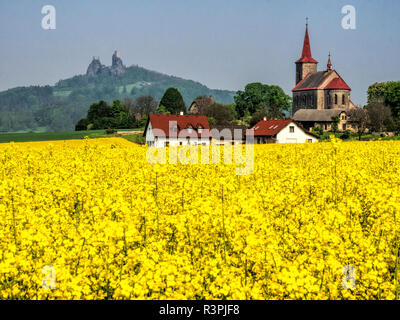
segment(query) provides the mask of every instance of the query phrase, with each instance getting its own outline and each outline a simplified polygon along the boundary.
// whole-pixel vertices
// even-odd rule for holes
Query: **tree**
[[[91,123],[96,119],[100,118],[109,117],[111,116],[111,109],[107,102],[103,101],[101,101],[97,103],[93,103],[90,107],[87,116],[88,121]]]
[[[168,88],[164,94],[160,102],[160,106],[164,106],[169,113],[174,114],[178,114],[182,111],[186,112],[186,106],[184,102],[183,98],[180,92],[175,88]]]
[[[109,129],[126,128],[132,128],[136,126],[136,118],[127,111],[127,107],[118,100],[114,100],[111,106],[104,101],[98,102],[91,105],[88,112],[87,117],[80,120],[78,122],[75,126],[75,130],[84,130],[90,126],[91,126],[91,129],[104,129],[111,128]]]
[[[147,116],[152,113],[156,112],[158,103],[156,99],[152,96],[150,95],[146,95],[144,96],[138,97],[135,102],[135,106],[137,111],[137,115],[141,116],[139,117]]]
[[[397,118],[400,113],[400,81],[391,81],[387,82],[375,83],[373,85],[369,86],[368,91],[368,104],[376,102],[382,103],[385,105],[390,107],[393,116]]]
[[[75,131],[80,131],[87,130],[88,125],[89,123],[87,119],[85,118],[81,119],[80,119],[75,126]]]
[[[276,119],[284,119],[285,115],[276,106],[272,105],[271,107],[263,106],[258,110],[254,113],[252,115],[250,119],[250,126],[253,126],[260,121],[263,120],[264,116],[267,120]]]
[[[133,99],[129,98],[125,98],[123,101],[123,105],[125,108],[125,112],[129,113],[129,114],[134,116],[136,114],[136,110],[135,101]]]
[[[210,118],[213,118],[215,122],[214,124],[219,125],[226,125],[231,124],[231,123],[234,119],[234,115],[231,108],[229,106],[217,103],[215,103],[208,108],[207,107],[206,113],[205,115]]]
[[[259,83],[251,83],[247,84],[244,91],[237,91],[237,95],[234,97],[236,109],[238,116],[244,118],[247,112],[251,115],[260,109],[265,109],[269,112],[275,114],[282,113],[289,110],[291,106],[291,100],[290,96],[286,95],[280,87],[275,85],[266,85]]]
[[[340,121],[340,120],[339,116],[333,116],[331,117],[332,123],[331,128],[333,133],[336,133],[338,130],[338,125]]]
[[[373,132],[382,132],[385,128],[393,126],[394,122],[391,111],[390,107],[385,105],[381,102],[375,101],[377,102],[372,102],[367,105],[366,108],[369,117],[368,128]]]
[[[358,134],[359,140],[361,140],[361,136],[363,135],[367,128],[369,120],[369,116],[368,111],[364,108],[357,107],[359,108],[349,110],[349,113],[348,113],[350,120],[355,127],[356,125],[356,129]]]
[[[157,113],[160,114],[172,114],[162,105],[161,104],[157,110]]]

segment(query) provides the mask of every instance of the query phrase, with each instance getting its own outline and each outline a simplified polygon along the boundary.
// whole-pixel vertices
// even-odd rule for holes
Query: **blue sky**
[[[249,82],[259,82],[279,85],[290,95],[295,79],[295,61],[300,57],[305,27],[305,17],[309,16],[310,38],[313,57],[320,62],[319,69],[326,68],[327,56],[331,51],[333,66],[352,88],[352,99],[355,104],[366,104],[366,89],[371,83],[400,79],[400,0],[319,1],[315,0],[204,0],[200,1],[190,0],[45,0],[26,0],[10,1],[0,0],[0,90],[25,85],[52,85],[61,79],[84,73],[93,56],[99,56],[103,64],[110,65],[113,51],[119,49],[125,65],[137,64],[149,69],[198,81],[212,88],[240,90]],[[56,8],[57,30],[45,30],[41,29],[41,7],[51,4]],[[357,30],[344,30],[341,25],[342,15],[341,8],[345,5],[352,5],[356,8]]]

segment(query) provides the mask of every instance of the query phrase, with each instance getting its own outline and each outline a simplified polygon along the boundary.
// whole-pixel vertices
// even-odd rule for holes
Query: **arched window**
[[[345,94],[343,94],[342,97],[342,103],[344,106],[345,102]]]
[[[302,96],[303,100],[302,98],[303,102],[303,106],[307,105],[306,104],[306,96],[304,95]]]
[[[335,101],[334,99],[336,105],[337,103],[338,105],[338,97],[336,93],[335,95]]]

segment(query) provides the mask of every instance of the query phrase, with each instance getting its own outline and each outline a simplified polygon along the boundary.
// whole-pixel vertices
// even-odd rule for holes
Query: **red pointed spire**
[[[302,54],[301,58],[295,63],[299,63],[303,62],[307,63],[317,63],[319,62],[312,58],[311,51],[309,36],[308,31],[308,19],[307,17],[306,28],[305,36],[304,40]]]

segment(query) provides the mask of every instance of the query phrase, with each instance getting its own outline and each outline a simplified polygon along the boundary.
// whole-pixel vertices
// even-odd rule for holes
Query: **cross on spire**
[[[309,18],[307,16],[306,18],[306,27],[308,27],[308,22]]]

